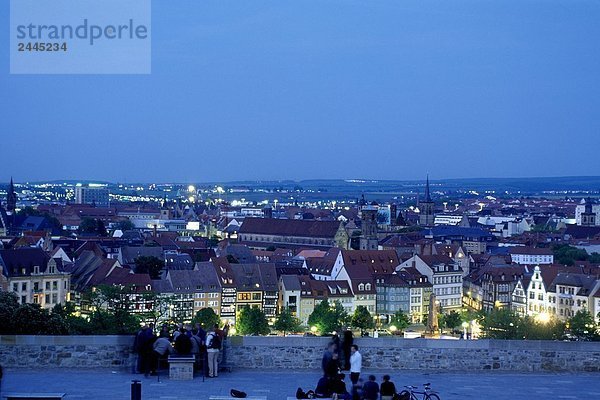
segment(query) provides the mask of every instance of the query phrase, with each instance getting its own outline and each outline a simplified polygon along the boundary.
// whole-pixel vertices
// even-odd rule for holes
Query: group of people
[[[384,375],[381,385],[378,384],[374,375],[369,375],[367,380],[363,382],[361,377],[362,365],[362,356],[356,344],[350,344],[350,351],[346,352],[348,357],[340,357],[340,348],[338,342],[334,339],[323,353],[322,364],[323,376],[320,378],[314,391],[314,398],[333,398],[352,400],[392,400],[396,394],[396,389],[394,383],[390,381],[390,375]],[[342,370],[350,371],[350,390],[346,387],[345,376]]]
[[[189,325],[180,325],[171,333],[167,325],[163,325],[158,334],[154,334],[154,327],[150,325],[144,325],[136,335],[134,349],[138,353],[137,372],[142,373],[146,376],[155,375],[160,361],[171,354],[196,357],[197,363],[205,362],[209,377],[218,377],[219,356],[223,342],[227,336],[228,330],[227,324],[222,330],[216,324],[207,331],[203,329],[201,325],[197,323],[193,328]]]

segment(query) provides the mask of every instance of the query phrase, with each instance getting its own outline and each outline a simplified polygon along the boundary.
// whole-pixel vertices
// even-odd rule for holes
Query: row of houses
[[[376,318],[387,320],[398,311],[408,314],[413,322],[422,322],[432,306],[438,307],[440,312],[459,311],[464,308],[489,310],[498,307],[510,308],[523,315],[547,314],[566,319],[580,309],[587,309],[595,315],[600,313],[598,267],[593,265],[570,267],[547,264],[530,265],[514,262],[513,256],[519,252],[503,256],[469,254],[461,246],[445,244],[422,246],[410,257],[398,255],[395,250],[348,250],[337,248],[325,250],[280,251],[248,250],[248,262],[240,262],[225,255],[227,246],[217,249],[219,254],[199,262],[168,247],[124,246],[110,253],[96,242],[86,242],[70,253],[59,246],[52,248],[28,247],[0,250],[0,288],[16,293],[21,303],[35,303],[47,308],[70,301],[75,302],[83,315],[90,312],[91,306],[82,295],[100,285],[115,285],[134,288],[130,297],[132,312],[151,313],[155,305],[142,294],[154,293],[171,299],[169,307],[161,312],[164,317],[187,322],[202,308],[211,308],[225,321],[233,322],[242,307],[248,306],[261,308],[269,318],[274,318],[283,307],[289,307],[304,324],[317,304],[324,299],[339,301],[349,314],[363,305]],[[152,280],[148,274],[135,273],[135,258],[152,255],[168,261],[159,278]],[[432,294],[436,304],[431,304]]]

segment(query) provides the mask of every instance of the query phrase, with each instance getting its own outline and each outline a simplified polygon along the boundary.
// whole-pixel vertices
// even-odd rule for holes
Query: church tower
[[[430,227],[434,225],[434,204],[431,198],[430,193],[430,189],[428,175],[427,176],[425,193],[425,197],[424,201],[421,201],[419,205],[420,214],[419,217],[419,225],[423,226]]]
[[[8,190],[7,195],[6,210],[8,215],[12,215],[15,211],[16,209],[17,199],[17,195],[14,188],[14,184],[11,176],[11,179]]]
[[[377,225],[378,206],[366,204],[361,206],[361,227],[360,246],[360,250],[378,250]]]
[[[585,202],[585,206],[584,211],[581,215],[581,225],[584,226],[595,226],[596,224],[596,214],[593,209],[593,204],[592,198],[588,197]]]

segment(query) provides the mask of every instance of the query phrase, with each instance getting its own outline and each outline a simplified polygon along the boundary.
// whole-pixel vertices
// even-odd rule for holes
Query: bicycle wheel
[[[436,394],[432,393],[430,394],[425,394],[424,399],[425,400],[440,400],[440,397]]]
[[[411,396],[411,394],[409,391],[405,390],[404,390],[397,394],[397,397],[401,400],[412,400],[414,396]]]

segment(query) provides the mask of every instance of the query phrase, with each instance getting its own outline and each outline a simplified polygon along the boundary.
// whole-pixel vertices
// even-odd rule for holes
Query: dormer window
[[[34,266],[34,274],[38,274],[40,273],[39,266]]]
[[[358,285],[358,290],[360,291],[364,291],[365,287],[366,286],[362,283]]]
[[[365,286],[365,288],[367,291],[371,290],[371,284],[369,283],[368,282]]]

